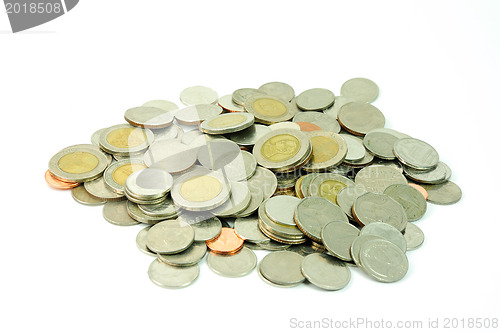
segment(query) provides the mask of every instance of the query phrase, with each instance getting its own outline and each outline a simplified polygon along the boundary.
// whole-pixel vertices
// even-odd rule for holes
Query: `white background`
[[[351,319],[422,320],[425,328],[429,319],[462,318],[500,318],[499,227],[498,201],[499,196],[497,137],[499,122],[500,1],[165,1],[82,1],[65,16],[23,33],[11,34],[6,13],[0,13],[0,97],[2,157],[1,163],[2,221],[0,289],[1,316],[0,331],[173,331],[196,330],[282,331],[290,328],[290,320]],[[426,233],[425,245],[408,255],[411,269],[402,281],[392,284],[377,283],[354,267],[350,284],[339,292],[327,292],[305,284],[292,289],[275,288],[263,282],[255,272],[238,280],[216,276],[203,261],[198,281],[182,290],[165,290],[148,281],[147,270],[153,258],[142,253],[135,247],[135,236],[141,227],[117,227],[105,222],[101,215],[102,207],[88,207],[75,203],[68,192],[49,189],[43,178],[49,158],[67,145],[90,142],[90,135],[97,129],[124,122],[123,111],[152,99],[166,99],[179,103],[179,91],[191,85],[207,85],[224,95],[242,87],[257,87],[272,80],[290,83],[298,93],[313,87],[329,88],[338,95],[343,81],[359,76],[372,79],[380,86],[380,96],[374,104],[386,115],[388,126],[431,143],[453,170],[452,180],[461,186],[464,198],[454,206],[429,205],[427,215],[416,224]]]

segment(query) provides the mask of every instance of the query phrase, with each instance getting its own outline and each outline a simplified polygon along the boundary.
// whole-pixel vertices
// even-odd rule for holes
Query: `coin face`
[[[427,201],[434,204],[443,205],[450,205],[456,203],[461,199],[462,195],[462,191],[458,185],[451,181],[446,182],[441,184],[434,185],[422,184],[422,187],[427,191],[428,195]]]
[[[151,226],[149,226],[144,228],[137,234],[136,239],[136,244],[138,249],[142,252],[148,255],[156,257],[158,255],[147,248],[146,241],[147,233]]]
[[[157,254],[159,260],[169,265],[179,267],[184,267],[191,266],[195,265],[203,259],[207,251],[207,245],[203,242],[193,242],[188,248],[178,253],[174,254]]]
[[[354,182],[346,177],[341,175],[329,173],[324,173],[317,176],[312,180],[309,186],[309,191],[312,196],[319,196],[327,199],[333,203],[337,205],[337,196],[340,191],[346,187],[354,185]]]
[[[424,234],[420,228],[414,224],[409,222],[405,230],[404,237],[406,241],[407,245],[407,250],[414,250],[418,248],[423,244],[424,240]]]
[[[281,82],[271,82],[261,85],[258,90],[262,93],[269,95],[274,96],[286,101],[290,101],[294,98],[295,94],[295,92],[293,88],[289,85],[285,83]]]
[[[374,239],[382,239],[381,237],[374,235],[361,235],[354,239],[354,240],[351,247],[351,256],[354,262],[357,266],[361,267],[360,259],[359,255],[361,250],[361,247],[367,242]]]
[[[115,202],[109,202],[104,205],[102,214],[105,220],[112,224],[120,226],[130,226],[139,224],[139,222],[131,218],[128,213],[127,206],[127,201],[119,201]]]
[[[364,146],[362,141],[355,137],[351,135],[343,134],[339,135],[343,138],[346,143],[347,147],[347,151],[348,151],[345,157],[345,160],[349,162],[354,162],[359,161],[364,158],[366,154],[366,150]]]
[[[161,254],[173,254],[178,253],[188,248],[194,242],[194,231],[191,226],[184,222],[177,220],[166,220],[156,224],[148,231],[147,238],[147,247],[154,252]]]
[[[339,165],[345,158],[348,152],[348,147],[345,140],[339,135],[332,132],[322,131],[315,131],[315,132],[306,133],[312,145],[313,152],[310,162],[303,167],[305,171],[311,172],[325,170],[330,167]]]
[[[377,128],[383,128],[385,124],[385,118],[381,111],[371,104],[360,102],[353,102],[345,104],[341,107],[338,113],[338,120],[341,126],[347,131],[356,135],[365,135],[370,131]]]
[[[405,238],[401,232],[389,224],[382,222],[376,222],[367,225],[361,229],[360,235],[363,236],[368,235],[372,235],[377,236],[386,240],[394,244],[404,252],[406,252],[407,248],[407,243]],[[411,224],[410,222],[407,226]]]
[[[428,194],[426,190],[421,186],[417,184],[413,183],[409,183],[407,184],[418,190],[423,196],[426,201],[428,197]]]
[[[243,112],[235,112],[231,113],[227,113],[218,115],[207,119],[200,124],[200,130],[208,134],[225,134],[237,132],[246,129],[254,124],[254,116],[251,114]]]
[[[256,170],[257,164],[255,157],[250,153],[246,151],[240,150],[238,156],[230,162],[224,166],[225,177],[232,181],[239,181],[246,180],[253,176]]]
[[[258,212],[259,222],[259,227],[262,232],[268,237],[278,242],[284,243],[295,244],[299,244],[305,242],[306,238],[301,230],[295,226],[285,226],[281,224],[275,222],[268,217],[265,211],[266,201],[259,208]]]
[[[197,158],[201,165],[207,168],[216,170],[221,169],[230,164],[229,168],[231,168],[230,162],[238,163],[234,159],[241,158],[241,151],[237,144],[231,141],[224,139],[217,139],[206,142],[206,144],[200,147],[197,154]]]
[[[321,231],[321,235],[322,243],[331,254],[336,257],[344,261],[352,261],[350,250],[354,239],[358,237],[359,231],[356,227],[348,223],[341,221],[334,221],[327,224],[323,227]]]
[[[425,213],[427,209],[427,204],[425,199],[419,191],[411,186],[406,184],[395,184],[388,187],[384,190],[384,194],[385,194],[391,197],[400,204],[404,209],[407,215],[408,221],[415,221],[420,219]]]
[[[385,128],[378,128],[370,131],[364,136],[363,141],[364,144],[369,151],[376,156],[382,159],[391,160],[395,159],[395,156],[393,150],[395,142],[400,139],[410,137],[407,135],[403,134],[391,129]]]
[[[406,176],[411,179],[418,182],[428,184],[436,184],[443,183],[449,180],[451,176],[451,170],[446,164],[442,162],[438,162],[437,166],[433,169],[428,171],[419,171],[407,166],[403,166],[403,170]]]
[[[362,269],[375,279],[382,282],[395,282],[401,279],[406,275],[408,268],[408,261],[406,255],[397,246],[390,242],[382,239],[375,239],[366,242],[362,247],[360,253],[360,261]]]
[[[173,184],[173,179],[171,175],[164,170],[156,168],[146,168],[134,172],[128,176],[125,182],[125,187],[129,194],[139,199],[146,200],[153,200],[165,196],[170,190]]]
[[[388,195],[369,192],[362,195],[355,200],[353,207],[353,215],[361,226],[365,226],[371,223],[378,222],[385,222],[396,228],[397,230],[402,231],[405,229],[407,222],[407,216],[402,206]]]
[[[288,251],[278,251],[270,253],[263,258],[259,266],[259,270],[263,277],[272,283],[280,285],[290,286],[294,286],[302,283],[305,279],[301,271],[302,262],[304,257],[296,253]]]
[[[231,195],[229,199],[225,203],[210,212],[219,217],[226,217],[233,216],[244,210],[249,204],[251,199],[251,195],[249,190],[247,184],[238,182],[231,182]]]
[[[141,152],[147,149],[150,144],[154,139],[154,135],[150,129],[144,128],[138,128],[127,124],[128,125],[117,125],[108,128],[101,133],[99,144],[102,149],[107,152],[114,155],[128,155]]]
[[[157,285],[164,288],[180,288],[185,287],[193,283],[197,278],[199,274],[199,267],[197,264],[192,266],[186,267],[177,267],[169,265],[164,263],[158,259],[155,259],[151,264],[148,270],[148,275],[151,281]]]
[[[265,205],[265,211],[268,217],[275,222],[284,226],[296,226],[295,222],[293,217],[295,208],[301,201],[299,198],[288,196],[280,195],[282,196],[275,196],[268,199]]]
[[[258,217],[246,217],[244,218],[237,218],[234,223],[234,228],[237,233],[243,238],[247,241],[254,242],[254,243],[265,242],[269,241],[269,238],[264,235],[260,230],[258,224]]]
[[[293,121],[297,123],[303,122],[310,123],[320,128],[320,130],[329,131],[335,133],[339,133],[341,128],[337,120],[333,119],[329,116],[321,112],[311,111],[306,112],[299,112],[294,116]],[[308,131],[304,130],[301,128],[302,131]]]
[[[193,86],[185,89],[181,92],[180,97],[181,102],[185,105],[211,104],[215,104],[218,99],[218,94],[212,89],[208,87],[202,86]]]
[[[335,120],[337,120],[337,118],[338,112],[343,105],[347,103],[356,101],[352,99],[341,95],[342,96],[337,96],[336,95],[334,104],[330,107],[322,111],[326,114]]]
[[[95,197],[105,201],[116,201],[124,199],[124,194],[119,194],[111,190],[106,184],[102,176],[94,180],[90,181],[84,183],[85,188],[89,194]]]
[[[250,202],[247,207],[242,211],[236,214],[235,213],[235,217],[244,218],[242,217],[247,217],[254,213],[258,209],[260,205],[263,201],[263,191],[259,188],[248,186],[250,193],[251,197]]]
[[[132,125],[137,127],[148,128],[163,128],[167,127],[171,125],[173,121],[173,114],[160,108],[152,107],[148,107],[143,106],[139,107],[136,107],[129,109],[125,112],[125,120]]]
[[[341,95],[359,102],[370,103],[376,100],[379,93],[379,89],[377,85],[372,81],[368,79],[364,78],[354,78],[347,81],[342,85],[341,90]]]
[[[207,263],[210,269],[214,272],[222,276],[227,277],[241,277],[246,275],[253,271],[257,263],[257,258],[254,252],[247,248],[243,247],[240,251],[232,255],[223,255],[211,252],[208,255],[207,259]]]
[[[245,111],[243,106],[238,104],[233,101],[232,96],[233,95],[224,95],[218,99],[218,105],[224,109],[225,110],[231,112],[243,112]]]
[[[439,161],[439,156],[436,150],[426,142],[413,138],[404,138],[395,142],[393,151],[395,155],[401,163],[417,170],[430,170],[436,167]]]
[[[407,184],[407,180],[401,172],[393,167],[387,166],[368,166],[359,171],[356,175],[355,179],[355,183],[358,185],[364,186],[365,189],[370,192],[383,193],[385,189],[389,186],[393,184]]]
[[[91,206],[102,205],[106,203],[107,202],[103,200],[92,196],[87,192],[84,186],[79,186],[72,189],[72,196],[74,200],[81,204]]]
[[[263,194],[263,200],[265,200],[272,196],[275,192],[277,188],[277,179],[275,174],[271,171],[263,167],[257,166],[254,175],[248,179],[248,185],[251,191],[258,189],[262,190]]]
[[[342,189],[338,192],[337,197],[337,204],[349,218],[349,219],[353,220],[354,218],[352,214],[352,207],[356,198],[367,192],[364,188],[364,186],[356,185],[352,186],[349,186]]]
[[[242,89],[235,90],[232,95],[232,98],[233,102],[239,105],[243,106],[245,103],[246,99],[250,96],[254,94],[263,94],[263,91],[257,89],[249,88],[240,88]]]
[[[119,194],[125,194],[125,183],[128,177],[134,172],[140,170],[147,168],[140,159],[126,159],[112,164],[108,167],[104,173],[103,177],[106,184],[110,189]]]
[[[296,99],[297,106],[301,109],[306,111],[310,111],[323,110],[334,104],[335,98],[334,94],[329,90],[321,88],[314,88],[305,91],[298,95]]]
[[[244,240],[238,236],[234,229],[225,227],[222,227],[220,234],[215,238],[206,242],[207,246],[212,252],[220,254],[234,254],[243,248]]]
[[[245,110],[254,116],[257,122],[265,124],[270,124],[278,122],[290,120],[294,115],[289,103],[276,97],[262,94],[256,94],[248,97],[245,103]]]
[[[144,162],[148,167],[162,169],[171,174],[176,174],[181,173],[189,169],[195,164],[197,149],[189,146],[178,141],[172,140],[161,140],[153,143],[151,145],[144,155]]]
[[[351,274],[349,269],[346,264],[328,255],[317,253],[312,253],[304,258],[301,268],[303,274],[309,282],[322,289],[329,290],[338,290],[344,288],[349,282],[351,278]]]
[[[221,114],[223,110],[220,106],[211,104],[200,104],[196,105],[189,106],[180,110],[175,114],[175,118],[180,124],[189,125],[197,125],[209,118],[211,118]]]

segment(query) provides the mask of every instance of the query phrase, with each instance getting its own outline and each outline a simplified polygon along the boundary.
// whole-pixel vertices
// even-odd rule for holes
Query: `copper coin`
[[[300,126],[300,130],[306,132],[322,130],[322,128],[312,123],[308,122],[295,122]]]
[[[76,187],[81,184],[78,182],[67,182],[60,180],[56,178],[51,174],[49,170],[48,169],[45,173],[45,179],[48,185],[53,188],[63,190],[71,189]]]
[[[219,235],[214,239],[206,241],[208,248],[212,251],[219,254],[233,254],[239,251],[243,247],[244,241],[236,232],[235,230],[231,228],[223,227]]]
[[[428,191],[427,193],[426,189],[419,185],[414,183],[409,183],[407,184],[413,187],[419,191],[424,197],[427,201],[428,195]]]

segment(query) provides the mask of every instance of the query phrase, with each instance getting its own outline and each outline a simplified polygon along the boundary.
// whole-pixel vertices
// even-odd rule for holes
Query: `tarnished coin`
[[[151,264],[148,271],[148,275],[151,281],[157,285],[164,288],[180,288],[185,287],[193,283],[197,278],[199,274],[199,267],[197,264],[192,266],[186,267],[177,267],[169,265],[164,263],[158,259],[155,259]]]
[[[348,151],[344,159],[348,162],[354,162],[359,161],[364,158],[366,154],[366,150],[362,142],[357,138],[351,135],[345,134],[341,134],[340,136],[344,139],[347,145],[347,151]]]
[[[332,132],[322,131],[316,131],[312,132],[308,132],[307,135],[311,143],[313,151],[311,160],[302,168],[306,171],[311,172],[326,170],[327,168],[339,165],[344,159],[348,151],[346,141],[338,134]]]
[[[124,124],[122,125],[115,125],[104,130],[101,134],[99,144],[104,151],[111,154],[119,156],[127,156],[145,151],[154,140],[154,135],[151,129],[134,127],[128,124]]]
[[[406,184],[395,184],[388,187],[384,190],[384,194],[385,194],[391,197],[396,201],[401,204],[405,211],[408,219],[408,221],[415,221],[420,219],[425,213],[427,209],[427,204],[425,199],[419,191],[411,186]]]
[[[378,128],[370,131],[364,136],[363,141],[365,147],[373,154],[381,159],[392,160],[396,158],[393,151],[394,145],[397,140],[404,138],[408,138],[409,136],[405,134],[400,133],[394,130],[386,128]]]
[[[148,167],[161,169],[171,174],[176,174],[181,173],[189,169],[195,164],[197,149],[191,147],[175,140],[161,140],[153,143],[144,155],[144,162]]]
[[[305,91],[298,95],[296,99],[297,106],[301,109],[306,111],[310,111],[323,110],[328,108],[334,104],[335,99],[335,95],[330,90],[321,88],[314,88]]]
[[[426,142],[413,138],[404,138],[395,142],[393,151],[398,160],[402,163],[417,170],[430,170],[436,167],[439,161],[439,156],[436,150]]]
[[[237,233],[243,238],[248,241],[256,243],[265,242],[269,241],[269,238],[264,235],[261,231],[258,224],[258,217],[247,217],[245,218],[237,218],[234,223],[234,228]]]
[[[299,112],[293,117],[293,121],[297,123],[304,122],[311,123],[321,128],[321,130],[327,131],[335,133],[339,133],[341,128],[339,124],[336,119],[333,119],[329,116],[321,112],[310,111],[306,112]]]
[[[270,253],[264,257],[259,265],[259,270],[263,277],[274,284],[288,286],[294,286],[302,283],[305,279],[301,271],[301,268],[304,257],[296,253],[288,251],[277,251]]]
[[[293,117],[294,113],[289,103],[279,98],[273,96],[262,94],[253,94],[247,98],[244,105],[247,112],[255,116],[255,121],[265,124],[270,124],[289,120]]]
[[[407,245],[407,250],[414,250],[418,248],[423,244],[424,240],[424,234],[420,228],[414,224],[409,222],[405,230],[404,237],[406,241]]]
[[[428,196],[427,201],[434,204],[443,205],[450,205],[456,203],[461,199],[462,195],[462,191],[458,185],[451,181],[446,182],[441,184],[434,185],[426,184],[422,184],[422,187],[428,192]]]
[[[251,191],[255,188],[261,189],[263,193],[263,200],[267,199],[273,195],[277,188],[277,179],[275,174],[271,171],[263,167],[257,166],[254,175],[248,179],[247,183]]]
[[[360,259],[359,255],[361,250],[361,247],[367,242],[374,239],[382,239],[381,237],[374,235],[361,235],[354,239],[352,243],[351,248],[351,256],[354,262],[357,266],[361,267]]]
[[[141,106],[146,107],[153,107],[161,109],[165,111],[173,111],[178,109],[178,106],[174,103],[170,101],[166,100],[151,100],[146,102]]]
[[[234,133],[229,134],[227,137],[231,140],[239,145],[244,146],[252,146],[263,136],[271,131],[270,127],[265,125],[258,124],[254,124],[248,128]]]
[[[362,102],[352,102],[346,104],[341,107],[338,113],[338,120],[341,126],[347,131],[356,135],[364,135],[370,131],[377,128],[383,128],[385,124],[385,118],[382,112],[374,106],[370,104]]]
[[[239,105],[244,106],[246,99],[250,96],[254,94],[266,94],[262,91],[257,89],[249,88],[242,88],[233,92],[232,97],[233,102],[234,102]]]
[[[354,218],[352,214],[352,208],[355,200],[360,196],[367,192],[364,188],[364,186],[356,185],[352,186],[349,186],[342,189],[338,192],[337,197],[337,204],[342,210],[349,218],[349,219],[353,220]]]
[[[362,226],[365,226],[371,223],[378,222],[384,222],[389,224],[398,230],[403,231],[407,224],[407,216],[402,206],[388,195],[369,192],[362,195],[355,200],[353,207],[353,215],[358,223]]]
[[[65,190],[74,188],[80,185],[82,183],[78,182],[68,182],[60,180],[54,177],[50,172],[50,170],[45,171],[45,176],[44,176],[46,181],[49,186],[55,189]]]
[[[275,222],[284,226],[296,226],[295,222],[293,217],[295,208],[300,202],[301,200],[298,198],[290,196],[280,195],[282,196],[275,196],[268,199],[265,205],[265,212],[268,217]]]
[[[354,78],[347,81],[342,85],[341,90],[341,95],[354,100],[361,102],[370,103],[377,99],[379,93],[379,89],[377,85],[372,81],[368,79],[364,78]]]
[[[60,151],[51,158],[49,162],[49,170],[52,176],[59,180],[69,182],[79,182],[90,181],[101,176],[108,165],[108,160],[104,153],[102,152],[92,144],[82,144],[68,147]]]
[[[211,104],[199,104],[195,105],[189,106],[180,110],[175,114],[175,118],[180,124],[189,125],[197,125],[201,123],[207,119],[214,117],[221,114],[223,110],[220,106]]]
[[[138,249],[142,252],[148,255],[152,256],[157,257],[157,254],[153,252],[147,247],[146,242],[147,234],[148,230],[153,226],[148,226],[144,228],[137,234],[136,239],[136,244]]]
[[[308,237],[317,242],[321,242],[321,231],[326,224],[333,221],[342,221],[348,223],[348,219],[344,212],[335,204],[325,198],[319,197],[307,197],[302,199],[295,209],[295,213],[294,215],[295,221],[299,229]]]
[[[195,233],[195,241],[206,241],[211,240],[217,237],[221,233],[222,227],[222,223],[217,217],[213,216],[209,213],[191,212],[186,212],[181,214],[178,218],[179,221],[185,222],[189,224],[193,229]]]
[[[126,159],[112,164],[108,167],[104,173],[103,177],[106,184],[110,189],[119,194],[125,194],[125,184],[127,179],[133,172],[147,168],[146,167],[141,159]]]
[[[172,112],[166,111],[160,108],[152,107],[148,107],[142,106],[140,107],[135,107],[127,110],[124,116],[126,121],[132,125],[138,127],[154,129],[169,127],[172,123],[174,118]]]
[[[138,207],[142,212],[149,216],[158,218],[162,218],[167,219],[174,218],[178,215],[179,211],[175,205],[170,197],[168,197],[163,201],[156,204],[139,204]]]
[[[438,162],[437,166],[433,169],[428,171],[419,171],[407,166],[403,167],[404,174],[409,178],[420,183],[433,184],[439,184],[448,181],[451,176],[451,170],[446,164],[442,162]]]
[[[271,82],[261,85],[258,90],[262,93],[277,97],[281,99],[286,101],[290,101],[294,98],[295,94],[295,92],[293,88],[289,85],[285,83],[281,82]]]
[[[309,186],[309,191],[311,196],[319,196],[327,199],[333,203],[337,205],[337,195],[343,188],[354,185],[353,181],[346,177],[341,175],[330,173],[323,173],[315,177],[311,182]]]
[[[299,130],[300,132],[300,124],[299,126],[296,122],[284,121],[285,122],[280,122],[269,125],[268,127],[270,130],[287,129]]]
[[[109,202],[103,206],[103,216],[105,220],[112,224],[120,226],[128,226],[135,225],[139,224],[139,222],[131,218],[128,213],[127,206],[127,201],[119,201],[115,202]]]
[[[374,239],[367,242],[362,246],[360,253],[360,261],[362,269],[375,279],[382,282],[395,282],[401,279],[406,275],[408,268],[408,261],[406,255],[397,246],[390,242],[383,239]]]
[[[344,261],[350,261],[352,260],[350,251],[353,240],[358,237],[360,231],[356,227],[350,224],[343,221],[334,221],[327,224],[323,227],[321,231],[321,235],[322,243],[331,254],[336,257]]]
[[[230,95],[225,95],[219,98],[218,101],[218,105],[221,107],[225,110],[231,112],[243,112],[245,111],[243,106],[238,104],[233,101],[231,93]]]
[[[246,208],[242,211],[236,214],[235,217],[241,218],[250,216],[252,214],[258,209],[264,198],[263,193],[263,192],[260,188],[248,186],[249,188],[251,197],[250,202]]]
[[[406,252],[407,248],[407,243],[405,238],[402,233],[391,225],[383,222],[376,222],[367,225],[361,229],[360,236],[370,235],[377,236],[386,240],[394,244],[404,252]]]
[[[257,257],[253,251],[245,247],[243,247],[240,251],[232,255],[223,255],[210,252],[207,258],[207,264],[212,271],[222,276],[227,277],[241,277],[246,275],[250,273],[255,267],[257,263]]]
[[[251,195],[246,183],[235,182],[231,182],[231,194],[229,199],[225,203],[211,211],[215,216],[222,217],[226,217],[233,216],[244,210],[249,204],[251,199]]]
[[[255,157],[251,153],[246,151],[240,150],[238,155],[235,159],[224,166],[224,173],[227,179],[234,181],[239,181],[246,180],[253,176],[256,171],[257,163]]]
[[[96,197],[94,197],[88,193],[84,186],[77,186],[71,190],[72,196],[75,201],[81,204],[86,205],[93,206],[102,205],[106,203],[106,201]]]
[[[152,226],[147,235],[147,246],[150,250],[159,254],[174,254],[182,251],[188,248],[194,242],[194,231],[190,225],[184,222],[177,220],[165,220]]]
[[[203,242],[194,242],[186,249],[178,253],[174,254],[158,254],[158,259],[167,264],[174,266],[181,267],[185,267],[194,265],[201,261],[205,255],[207,251],[207,245]]]
[[[200,125],[200,130],[208,134],[225,134],[237,132],[248,128],[253,125],[255,119],[253,115],[245,112],[234,112],[232,113],[227,113],[218,115],[207,119],[203,121]]]
[[[337,121],[338,110],[339,111],[342,106],[350,102],[356,101],[352,99],[344,96],[337,96],[336,95],[334,104],[330,107],[322,111],[326,114]]]
[[[90,195],[105,201],[116,201],[124,199],[124,194],[119,194],[111,190],[106,184],[102,176],[94,180],[90,181],[84,183],[85,188]]]
[[[242,238],[241,239],[233,228],[222,227],[220,234],[216,238],[206,241],[207,246],[212,252],[220,254],[233,254],[239,251],[243,247],[244,241]]]
[[[314,253],[304,257],[301,268],[303,274],[309,282],[320,288],[327,290],[338,290],[344,288],[349,282],[351,278],[351,274],[349,269],[344,262],[338,260],[328,255],[318,253]]]
[[[180,93],[180,98],[181,102],[185,105],[212,104],[216,103],[218,99],[218,95],[213,89],[203,86],[193,86],[185,89]]]
[[[155,168],[147,168],[133,172],[130,176],[128,176],[125,183],[125,187],[128,194],[136,198],[143,200],[154,200],[165,196],[170,191],[173,184],[173,178],[169,173],[161,169]]]
[[[218,170],[223,168],[232,162],[241,155],[241,151],[237,144],[231,141],[224,139],[217,139],[206,142],[206,145],[200,147],[197,154],[197,158],[201,165],[209,169]]]
[[[372,192],[379,193],[383,193],[385,189],[389,186],[393,184],[407,184],[407,181],[403,174],[398,170],[392,167],[388,166],[368,166],[359,171],[356,175],[355,179],[355,183],[358,185],[364,186],[367,191]]]

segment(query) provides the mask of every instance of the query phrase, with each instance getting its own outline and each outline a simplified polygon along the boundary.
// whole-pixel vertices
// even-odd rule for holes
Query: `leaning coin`
[[[385,123],[385,117],[381,111],[373,105],[361,102],[352,102],[346,104],[341,107],[338,113],[338,120],[341,126],[347,131],[353,134],[362,136],[374,129],[384,127]]]
[[[434,204],[443,205],[449,205],[457,203],[462,197],[462,192],[459,186],[453,182],[449,181],[441,184],[434,185],[422,184],[422,187],[428,192],[428,196],[427,201]]]
[[[348,162],[356,162],[361,160],[365,157],[366,153],[366,150],[362,142],[358,138],[348,134],[341,134],[340,136],[344,139],[347,145],[347,151],[348,151],[344,159]]]
[[[343,188],[354,185],[353,181],[346,177],[338,174],[328,173],[323,173],[315,177],[311,182],[309,186],[309,191],[312,196],[319,196],[327,199],[333,203],[337,205],[337,195]]]
[[[269,241],[269,238],[264,235],[259,228],[258,221],[258,217],[247,217],[245,218],[237,218],[234,223],[234,228],[237,233],[243,238],[247,241],[256,243],[265,242]]]
[[[260,273],[269,281],[275,284],[287,286],[294,286],[302,283],[305,279],[301,271],[302,262],[303,262],[304,257],[296,253],[287,251],[279,251],[270,253],[263,258],[259,266]]]
[[[103,177],[96,178],[98,179],[90,181],[84,183],[85,188],[90,195],[105,201],[116,201],[124,199],[124,195],[116,193],[109,188],[106,184]]]
[[[159,108],[153,107],[146,107],[143,106],[139,107],[135,107],[127,110],[124,116],[126,121],[132,125],[137,127],[155,129],[164,128],[170,126],[172,123],[174,118],[172,113]]]
[[[330,167],[339,165],[345,158],[348,153],[348,146],[344,138],[340,135],[332,132],[324,131],[315,131],[313,132],[308,132],[307,135],[311,143],[313,151],[311,160],[302,168],[308,172],[312,172],[324,170]]]
[[[294,98],[295,94],[295,92],[293,88],[289,85],[285,83],[281,82],[270,82],[260,86],[258,90],[262,93],[274,96],[286,101],[290,101]]]
[[[119,201],[115,202],[109,202],[103,206],[103,216],[105,220],[112,224],[120,226],[128,226],[135,225],[139,224],[139,222],[131,218],[128,213],[127,206],[127,201]]]
[[[349,282],[351,278],[351,274],[349,269],[344,262],[338,260],[328,255],[317,253],[313,253],[305,257],[302,263],[301,270],[306,279],[314,285],[325,290],[338,290],[344,288]]]
[[[182,251],[188,248],[194,242],[194,229],[186,223],[176,220],[166,220],[156,224],[148,231],[147,238],[147,247],[154,252],[161,254],[174,254]]]
[[[137,234],[136,239],[136,244],[139,250],[142,252],[151,256],[157,257],[157,254],[153,252],[147,248],[146,241],[147,234],[148,230],[153,226],[148,226],[144,228]]]
[[[181,252],[174,254],[158,254],[158,258],[163,262],[170,265],[179,267],[183,267],[192,266],[196,264],[201,261],[204,257],[207,251],[207,245],[203,242],[194,242],[186,249]]]
[[[388,187],[384,190],[384,194],[388,195],[401,204],[405,211],[408,219],[408,221],[415,221],[420,219],[425,213],[427,209],[427,204],[425,199],[419,191],[413,187],[409,185],[405,184],[395,184]]]
[[[240,251],[232,255],[223,255],[211,252],[208,255],[207,260],[207,264],[212,271],[222,276],[227,277],[241,277],[246,275],[253,271],[257,263],[257,258],[254,252],[250,249],[243,247]]]
[[[201,123],[207,119],[222,114],[223,110],[220,106],[211,104],[201,104],[189,106],[180,110],[175,114],[175,118],[180,124],[189,125],[197,125]]]
[[[407,180],[401,172],[393,167],[387,166],[368,166],[359,171],[356,175],[355,179],[355,183],[358,185],[364,186],[366,190],[370,192],[381,193],[388,187],[393,184],[407,184]]]
[[[381,159],[392,160],[396,158],[393,151],[393,148],[396,141],[403,138],[408,138],[409,136],[398,132],[394,130],[386,128],[378,128],[370,131],[364,136],[363,141],[366,148],[373,154]]]
[[[360,232],[356,227],[348,223],[341,221],[334,221],[327,224],[323,227],[321,231],[321,235],[322,243],[331,254],[336,257],[344,261],[352,261],[350,250],[353,242],[355,238],[357,238]]]
[[[121,125],[116,125],[108,128],[101,133],[99,143],[101,148],[108,153],[115,155],[129,155],[139,153],[145,151],[154,139],[154,135],[151,129],[134,127],[128,124]]]
[[[265,124],[270,124],[278,122],[290,120],[293,117],[294,113],[288,102],[276,97],[263,94],[256,94],[249,96],[245,102],[245,110],[249,113],[255,116],[255,121]]]
[[[246,99],[250,96],[254,94],[263,94],[264,92],[260,90],[251,88],[241,88],[239,89],[234,91],[232,95],[232,100],[237,104],[243,106],[245,103]]]
[[[125,194],[125,184],[128,177],[134,172],[140,170],[147,168],[140,159],[126,159],[112,164],[108,167],[104,173],[103,177],[106,184],[110,189],[119,194]]]
[[[390,242],[382,239],[375,239],[365,243],[362,247],[360,253],[360,261],[362,269],[375,279],[382,282],[395,282],[403,278],[406,274],[408,270],[408,261],[404,252],[400,250],[397,246]]]
[[[224,109],[225,110],[231,112],[243,112],[245,111],[243,106],[238,104],[233,101],[231,93],[230,95],[225,95],[221,97],[219,97],[218,101],[218,105]]]
[[[275,222],[283,226],[296,226],[296,224],[293,217],[295,208],[301,201],[299,198],[291,196],[279,195],[280,196],[275,196],[268,199],[265,204],[265,212],[268,217]]]
[[[175,267],[164,263],[158,259],[155,259],[151,264],[148,271],[148,275],[152,282],[161,287],[166,288],[180,288],[185,287],[191,284],[195,281],[199,274],[199,267],[197,264],[192,266],[186,267]]]
[[[86,205],[93,206],[102,205],[106,203],[106,201],[92,196],[88,193],[84,186],[78,186],[72,189],[72,196],[75,201],[81,204]]]
[[[218,99],[218,95],[215,91],[210,88],[203,86],[193,86],[185,89],[181,92],[180,97],[181,102],[185,105],[212,104],[216,103]]]
[[[407,224],[407,216],[402,206],[388,195],[369,192],[362,195],[355,200],[353,207],[353,215],[357,221],[361,226],[365,226],[371,223],[378,222],[384,222],[389,224],[398,230],[403,231]]]
[[[377,99],[379,93],[379,89],[377,85],[372,81],[368,79],[364,78],[353,78],[343,83],[341,90],[341,95],[354,100],[361,102],[370,103]]]
[[[100,136],[104,131],[107,128],[103,128],[94,132],[91,136],[91,143],[96,146],[99,147]]]
[[[312,111],[323,110],[328,108],[334,104],[335,98],[334,94],[330,90],[321,88],[314,88],[305,91],[298,95],[296,99],[297,106],[301,109],[307,111]]]
[[[418,170],[426,171],[434,169],[437,165],[439,161],[439,156],[436,150],[432,146],[425,142],[414,138],[404,138],[395,142],[393,151],[398,160],[403,164]]]
[[[322,111],[324,113],[336,120],[337,120],[338,111],[339,111],[342,106],[350,102],[356,101],[352,99],[344,96],[337,96],[336,95],[334,104],[330,107]]]
[[[148,167],[155,168],[160,168],[172,174],[179,174],[189,169],[195,164],[197,149],[184,144],[175,140],[162,140],[151,143],[151,145],[144,155],[144,162]]]
[[[388,241],[394,244],[404,252],[406,252],[407,248],[407,243],[405,238],[401,232],[389,224],[382,222],[376,222],[367,225],[361,229],[360,236],[371,235],[377,236],[383,238]]]
[[[424,240],[424,234],[420,228],[414,224],[413,223],[409,223],[406,228],[405,230],[404,237],[406,239],[407,245],[407,250],[414,250],[418,248],[423,244]]]
[[[353,220],[354,218],[352,214],[352,209],[354,202],[358,197],[367,192],[364,188],[364,186],[356,185],[346,187],[339,191],[337,195],[337,204],[349,218],[349,219]]]
[[[351,256],[355,264],[359,267],[361,267],[360,259],[359,256],[361,249],[362,246],[367,242],[374,239],[381,239],[381,237],[374,235],[361,235],[354,239],[354,240],[351,247]]]
[[[438,162],[437,166],[433,169],[428,171],[419,171],[407,166],[403,167],[404,174],[409,178],[420,183],[431,184],[439,184],[448,181],[451,176],[451,170],[446,164],[442,162]]]

